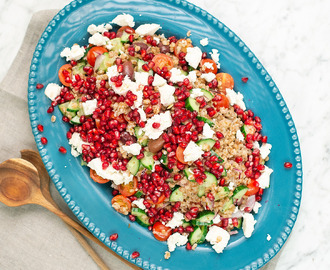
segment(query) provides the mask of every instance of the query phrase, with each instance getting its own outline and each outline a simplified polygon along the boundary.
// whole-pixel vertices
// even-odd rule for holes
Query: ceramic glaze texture
[[[125,258],[129,259],[132,251],[139,249],[141,257],[132,261],[144,268],[160,267],[158,269],[174,268],[181,269],[188,265],[193,265],[199,268],[206,264],[212,264],[215,268],[228,269],[250,267],[255,268],[260,267],[270,260],[279,250],[287,238],[294,224],[300,203],[302,178],[300,150],[295,127],[285,103],[274,82],[255,56],[231,30],[205,11],[185,1],[166,1],[145,1],[91,1],[74,1],[59,12],[49,24],[38,43],[32,61],[29,79],[29,109],[32,129],[41,155],[48,171],[61,195],[75,214],[92,233]],[[63,158],[57,150],[59,145],[69,148],[65,134],[69,126],[62,124],[50,127],[51,123],[44,123],[47,130],[44,135],[54,141],[45,147],[40,142],[40,135],[36,127],[39,121],[48,117],[45,108],[49,102],[42,92],[36,91],[35,86],[37,82],[49,83],[58,81],[56,70],[65,62],[57,57],[63,48],[77,42],[84,44],[87,39],[86,29],[90,23],[100,24],[116,16],[120,12],[131,13],[138,24],[154,22],[162,25],[162,32],[166,35],[175,35],[183,38],[189,30],[192,34],[191,39],[195,45],[204,37],[209,37],[209,44],[203,49],[209,52],[216,47],[221,53],[221,70],[232,75],[236,83],[235,88],[244,94],[247,106],[263,119],[264,131],[273,147],[268,165],[274,169],[272,188],[266,191],[263,199],[267,202],[262,208],[257,216],[257,223],[253,237],[248,240],[240,233],[232,238],[220,262],[219,255],[213,252],[208,245],[203,244],[193,253],[186,251],[184,247],[177,249],[167,261],[162,258],[167,248],[165,243],[157,242],[148,231],[134,223],[128,228],[128,220],[113,210],[109,204],[110,190],[106,185],[101,186],[90,181],[87,168],[80,167],[80,159],[67,155]],[[122,236],[115,242],[111,242],[108,237],[112,230],[117,232]],[[295,169],[287,170],[282,166],[285,160],[293,161]],[[247,74],[251,83],[245,84],[239,79]],[[280,190],[285,183],[289,196]],[[267,234],[272,234],[273,241],[267,241]],[[252,248],[253,255],[246,257]],[[55,115],[60,118],[60,113],[56,111]],[[237,260],[231,260],[234,255]],[[87,197],[89,201],[83,199]]]

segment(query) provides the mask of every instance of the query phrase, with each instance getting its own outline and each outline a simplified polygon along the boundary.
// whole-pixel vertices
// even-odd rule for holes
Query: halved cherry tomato
[[[97,46],[95,47],[93,47],[88,51],[87,56],[87,60],[90,65],[94,67],[96,59],[98,56],[103,54],[109,51],[106,48]]]
[[[126,121],[124,115],[125,114],[120,114],[119,116],[115,116],[114,113],[114,111],[111,111],[110,116],[110,118],[116,120],[120,123],[126,123]]]
[[[176,152],[176,157],[181,163],[186,164],[187,164],[187,161],[186,163],[184,159],[184,155],[183,153],[185,149],[180,146],[178,146]]]
[[[203,72],[208,73],[210,72],[216,74],[217,74],[217,66],[216,62],[211,59],[202,59],[200,63],[201,71],[205,71]]]
[[[120,27],[117,31],[116,37],[121,37],[124,31],[129,34],[134,34],[135,32],[135,31],[132,27],[126,26],[122,26],[124,27]]]
[[[153,69],[156,73],[157,68],[163,69],[163,67],[167,67],[167,71],[168,70],[172,69],[174,65],[172,60],[171,57],[165,54],[158,54],[154,56],[152,60],[155,64],[153,68]]]
[[[225,95],[221,94],[218,94],[213,98],[212,103],[213,101],[213,106],[215,107],[217,111],[219,111],[221,107],[228,108],[229,108],[229,104],[230,104],[228,99]]]
[[[172,230],[171,228],[164,225],[159,221],[157,221],[153,226],[153,234],[156,239],[160,241],[166,241],[168,239],[172,232]]]
[[[90,169],[90,177],[96,182],[102,184],[106,183],[110,181],[109,179],[105,179],[98,175],[97,174],[95,170]]]
[[[232,89],[233,89],[234,85],[234,80],[232,76],[230,74],[226,73],[219,73],[215,75],[218,82],[218,88],[221,92],[225,94],[227,88]]]
[[[70,85],[70,83],[68,83],[65,81],[66,77],[69,77],[71,80],[72,66],[71,64],[64,64],[59,70],[58,75],[60,82],[65,86],[69,87]]]
[[[176,42],[174,50],[174,53],[178,58],[181,51],[182,52],[187,53],[187,48],[189,47],[193,47],[192,42],[190,40],[184,39],[180,39]]]
[[[122,195],[117,195],[112,199],[111,203],[113,208],[118,212],[125,215],[129,215],[128,214],[131,210],[131,204],[130,200],[126,197]]]
[[[247,196],[255,195],[259,190],[259,185],[258,181],[254,180],[253,180],[247,185],[248,189],[247,192],[244,194]]]
[[[137,187],[137,177],[133,177],[133,181],[132,181],[127,184],[120,184],[118,187],[119,192],[123,195],[127,197],[131,196],[136,193]]]
[[[165,198],[166,200],[166,196],[162,193],[160,197],[159,196],[157,203],[156,201],[156,205],[161,203],[164,202]],[[147,201],[151,204],[155,204],[154,203],[151,199]]]

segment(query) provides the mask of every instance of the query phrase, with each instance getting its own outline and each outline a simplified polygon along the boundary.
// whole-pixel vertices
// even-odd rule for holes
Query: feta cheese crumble
[[[159,24],[151,23],[153,24],[144,24],[139,26],[135,31],[135,32],[141,36],[152,35],[154,35],[158,30],[162,28]]]
[[[229,100],[231,106],[235,105],[234,104],[238,105],[241,109],[245,111],[246,109],[245,102],[244,104],[243,98],[244,98],[242,94],[239,92],[236,93],[234,90],[227,88],[226,91],[227,94],[226,95]]]
[[[267,234],[267,239],[266,237],[267,241],[269,241],[271,240],[271,238],[270,234]]]
[[[145,134],[148,138],[153,139],[158,139],[161,135],[165,129],[166,129],[172,125],[172,120],[171,116],[170,111],[166,111],[165,113],[162,113],[155,115],[147,120],[146,126],[142,129],[145,131]],[[154,123],[160,123],[160,127],[156,129],[151,125]]]
[[[254,214],[255,212],[257,214],[259,210],[259,209],[262,205],[258,202],[256,201],[253,207]]]
[[[170,71],[171,74],[170,81],[174,83],[181,82],[187,77],[184,75],[180,69],[176,68],[172,68]]]
[[[242,131],[238,129],[236,133],[236,139],[240,141],[244,141],[244,136],[242,132],[240,132]]]
[[[85,115],[92,115],[95,110],[97,107],[97,99],[92,99],[94,100],[87,100],[86,102],[82,103],[83,110]]]
[[[203,73],[201,76],[201,78],[205,79],[207,82],[210,82],[217,77],[216,76],[214,73],[210,72],[208,73]]]
[[[219,57],[220,55],[217,49],[212,49],[212,52],[210,53],[212,60],[216,62],[218,68],[220,68]]]
[[[190,93],[190,97],[193,98],[200,97],[198,96],[203,96],[204,94],[201,90],[200,88],[193,88]]]
[[[123,145],[122,148],[126,153],[134,155],[139,155],[142,147],[141,146],[139,143],[134,143],[130,145]]]
[[[185,59],[188,63],[189,65],[195,69],[197,69],[198,66],[202,58],[202,52],[200,48],[198,47],[188,47],[187,49],[187,53],[185,57]]]
[[[175,91],[175,87],[167,84],[166,84],[162,86],[158,88],[158,89],[160,93],[160,99],[162,104],[166,107],[167,107],[175,102],[175,100],[174,95],[173,95]]]
[[[60,54],[61,57],[65,57],[67,62],[68,61],[75,60],[75,61],[79,60],[83,57],[85,53],[85,49],[84,47],[80,47],[78,44],[74,44],[71,48],[67,47],[64,49],[63,50]]]
[[[141,210],[145,210],[146,208],[146,207],[143,203],[144,199],[143,198],[139,198],[135,200],[131,203],[134,205],[141,209]]]
[[[203,46],[207,46],[209,42],[208,39],[209,38],[204,38],[200,40],[200,44]]]
[[[98,32],[97,32],[91,36],[88,40],[89,43],[97,46],[102,46],[107,45],[108,41],[109,43],[109,38],[108,38],[104,36]]]
[[[168,248],[170,252],[173,252],[177,246],[181,246],[185,245],[188,241],[188,237],[184,235],[182,235],[177,232],[173,234],[167,239]]]
[[[71,146],[71,152],[72,156],[76,157],[80,155],[82,152],[82,145],[84,144],[89,145],[89,143],[88,142],[84,142],[81,138],[79,133],[78,132],[74,132],[72,135],[71,140],[70,138],[69,143]]]
[[[222,253],[224,248],[226,247],[229,241],[230,237],[229,233],[225,230],[220,227],[216,226],[212,226],[210,227],[205,239],[211,244],[213,249],[218,253]]]
[[[166,82],[166,80],[157,74],[155,74],[154,79],[152,85],[155,86],[163,86]]]
[[[197,77],[196,70],[191,71],[189,72],[187,77],[191,83],[195,83],[197,79]]]
[[[137,109],[139,114],[140,114],[140,120],[142,121],[146,121],[147,120],[145,110],[144,112],[143,108],[139,108]],[[140,129],[141,133],[143,132],[142,129]]]
[[[62,89],[61,86],[55,83],[49,83],[46,88],[44,92],[44,93],[47,97],[53,101],[54,101],[57,96],[60,95],[61,89]]]
[[[114,23],[120,26],[127,26],[134,27],[135,25],[134,19],[132,15],[123,13],[124,14],[117,15],[112,21],[112,23]]]
[[[149,73],[145,72],[136,72],[135,70],[134,74],[135,82],[139,85],[144,85],[142,86],[148,85],[148,81]]]
[[[92,24],[88,26],[87,31],[89,33],[92,35],[94,35],[96,33],[102,33],[102,34],[107,31],[113,28],[112,27],[109,23],[105,24],[101,24],[96,26],[95,24]]]
[[[243,216],[243,226],[242,224],[244,236],[247,238],[251,237],[252,234],[254,230],[254,226],[256,222],[254,219],[253,215],[250,213],[244,213]]]
[[[195,161],[201,157],[204,152],[201,148],[201,147],[197,145],[197,144],[192,141],[191,140],[183,152],[184,156],[184,161],[186,162]]]
[[[173,217],[166,225],[166,226],[171,228],[173,229],[182,225],[183,223],[184,215],[182,213],[178,212],[174,212]]]
[[[257,180],[259,184],[259,187],[263,189],[268,188],[270,184],[270,175],[272,174],[273,170],[265,165],[265,167],[261,174],[261,175]]]
[[[212,139],[215,132],[215,130],[214,132],[208,123],[205,123],[203,127],[203,132],[202,134],[203,138],[210,138]]]
[[[213,219],[212,222],[213,220],[213,224],[216,224],[220,223],[221,220],[220,215],[217,214]]]
[[[265,159],[270,153],[270,151],[272,147],[272,145],[268,143],[264,143],[260,148],[260,155],[262,159]]]

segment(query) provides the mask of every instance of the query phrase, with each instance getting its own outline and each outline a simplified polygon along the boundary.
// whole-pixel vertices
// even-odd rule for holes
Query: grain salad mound
[[[258,212],[264,189],[269,188],[269,180],[272,170],[265,165],[271,148],[266,136],[261,133],[262,128],[261,119],[245,106],[242,94],[234,90],[234,80],[231,75],[220,71],[219,53],[217,49],[211,49],[210,57],[188,38],[167,37],[159,33],[162,26],[152,23],[135,26],[134,18],[128,14],[120,14],[109,23],[88,26],[90,37],[86,46],[75,44],[63,49],[60,55],[68,62],[60,68],[58,75],[62,86],[52,83],[46,85],[45,94],[52,102],[47,111],[51,113],[56,105],[63,114],[62,120],[72,124],[67,134],[73,157],[81,156],[82,165],[90,168],[91,181],[112,186],[112,207],[121,214],[128,215],[129,220],[149,228],[158,241],[167,241],[168,246],[167,259],[178,245],[194,250],[198,244],[208,241],[217,253],[221,253],[232,236],[242,227],[245,237],[251,237],[256,222],[253,214]],[[203,47],[209,44],[206,36],[199,42]]]

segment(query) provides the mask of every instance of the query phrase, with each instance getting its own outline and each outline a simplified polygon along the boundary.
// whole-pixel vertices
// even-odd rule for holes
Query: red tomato
[[[128,26],[122,26],[124,27],[120,27],[117,32],[116,37],[121,37],[124,31],[129,34],[134,34],[135,32],[136,31],[132,28]]]
[[[118,115],[120,116],[115,116],[114,113],[114,111],[111,111],[110,116],[110,118],[116,120],[120,123],[126,123],[126,122],[125,118],[123,114]]]
[[[96,171],[91,169],[90,170],[90,177],[97,183],[103,184],[109,182],[110,180],[102,178],[101,176],[97,175]]]
[[[118,212],[125,215],[128,215],[131,210],[131,204],[130,200],[126,197],[122,195],[117,195],[112,199],[111,203],[113,208]]]
[[[244,194],[247,196],[255,195],[258,191],[259,189],[259,185],[258,181],[252,179],[252,181],[248,184],[247,188],[248,186],[248,189],[246,193]]]
[[[221,92],[225,94],[227,88],[232,89],[233,89],[234,85],[234,80],[232,76],[230,74],[226,73],[219,73],[215,75],[218,82],[218,88]]]
[[[163,67],[167,67],[168,70],[172,69],[174,65],[172,60],[171,57],[165,54],[158,54],[154,56],[152,60],[155,64],[153,68],[153,69],[156,73],[157,68],[163,69]]]
[[[212,103],[213,101],[213,105],[217,111],[219,111],[221,107],[228,108],[229,108],[229,104],[230,104],[228,99],[225,95],[221,94],[218,94],[213,98]]]
[[[118,189],[121,194],[127,197],[131,196],[136,193],[137,187],[137,177],[133,177],[133,181],[132,181],[127,184],[122,184],[118,186]]]
[[[90,65],[94,67],[96,58],[100,55],[104,54],[105,53],[109,51],[106,48],[97,46],[95,47],[93,47],[88,51],[87,56],[87,60]]]
[[[66,64],[64,65],[59,69],[58,76],[61,83],[65,86],[69,87],[70,85],[70,83],[67,83],[65,80],[66,77],[69,77],[71,79],[72,68],[71,64]]]
[[[200,63],[201,71],[206,72],[204,73],[208,73],[210,72],[216,74],[217,74],[217,67],[216,62],[210,59],[202,59]]]
[[[187,161],[186,163],[184,159],[184,155],[183,153],[185,149],[180,146],[178,146],[176,152],[176,157],[181,163],[186,164],[187,164]]]
[[[180,39],[176,42],[174,50],[174,54],[178,57],[179,57],[180,52],[187,53],[187,48],[189,47],[193,47],[193,46],[190,40],[182,39]]]
[[[166,241],[168,239],[172,232],[172,229],[169,227],[167,227],[160,222],[158,220],[153,226],[153,234],[156,239],[160,241]]]

